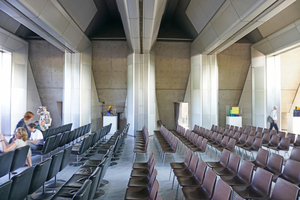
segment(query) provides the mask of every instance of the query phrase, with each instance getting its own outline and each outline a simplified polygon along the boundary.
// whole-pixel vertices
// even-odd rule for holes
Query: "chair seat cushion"
[[[74,174],[68,181],[64,186],[73,187],[78,187],[80,188],[83,184],[85,181],[86,180],[89,178],[89,175],[78,174]]]
[[[201,187],[184,187],[182,190],[182,191],[184,195],[186,200],[209,200],[211,198],[209,194]]]

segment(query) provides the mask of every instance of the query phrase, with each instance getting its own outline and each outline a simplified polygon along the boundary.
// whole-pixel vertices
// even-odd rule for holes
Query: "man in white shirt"
[[[32,123],[28,125],[29,129],[29,130],[31,133],[31,137],[29,139],[29,144],[31,149],[34,150],[41,150],[43,147],[44,141],[42,132],[35,127],[37,126],[33,123]]]
[[[273,120],[273,123],[270,123],[270,127],[269,131],[271,131],[273,128],[274,127],[278,134],[277,118],[277,111],[278,107],[276,106],[275,105],[272,111],[271,110],[270,116]]]

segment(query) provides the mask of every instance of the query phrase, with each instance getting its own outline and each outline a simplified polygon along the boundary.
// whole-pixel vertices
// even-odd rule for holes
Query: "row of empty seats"
[[[174,153],[176,153],[178,143],[178,139],[166,128],[163,126],[161,126],[160,131],[154,131],[154,140],[160,152],[160,155],[164,164],[166,154],[172,154],[174,157]]]
[[[67,132],[65,131],[70,131],[72,127],[72,123],[71,123],[57,127],[53,128],[46,129],[48,130],[42,131],[42,132],[44,140],[45,140],[49,137],[57,134]]]
[[[135,142],[133,152],[134,153],[133,158],[133,162],[135,161],[136,155],[137,154],[144,154],[147,160],[147,152],[149,141],[149,133],[146,127],[144,125],[143,128],[141,131],[136,131],[135,138]]]
[[[152,150],[150,154],[148,162],[140,163],[133,163],[131,174],[131,178],[130,178],[128,183],[128,187],[125,194],[125,200],[142,199],[157,200],[161,200],[161,198],[158,194],[159,185],[157,180],[156,179],[157,174],[157,170],[154,168],[156,164],[154,160],[155,156],[154,155],[154,151]]]

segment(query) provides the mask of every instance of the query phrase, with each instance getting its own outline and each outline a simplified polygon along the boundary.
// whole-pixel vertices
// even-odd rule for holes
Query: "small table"
[[[226,124],[232,125],[235,126],[242,127],[242,117],[240,116],[226,116]]]

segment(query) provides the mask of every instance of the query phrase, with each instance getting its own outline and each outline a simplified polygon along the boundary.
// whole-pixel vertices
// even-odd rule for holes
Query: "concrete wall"
[[[289,52],[281,55],[281,110],[281,129],[286,130],[287,128],[287,117],[288,113],[292,114],[295,106],[300,106],[300,95],[296,95],[297,90],[299,86],[300,80],[299,82],[300,66],[300,50],[294,50],[296,51]],[[292,101],[295,97],[295,101],[293,105],[290,105],[294,102]],[[292,106],[291,112],[290,111],[291,106]]]
[[[101,111],[102,113],[102,102],[99,101],[96,87],[95,85],[94,76],[92,75],[92,109],[91,114],[92,112],[91,120],[92,118],[92,131],[95,131],[101,128],[102,128],[103,124],[102,116]]]
[[[183,101],[189,77],[190,69],[190,61],[191,55],[190,51],[191,47],[190,48],[191,43],[187,42],[157,42],[155,46],[155,68],[156,90],[156,94],[159,114],[160,118],[165,125],[167,125],[168,129],[175,129],[174,110],[174,106],[172,102]]]
[[[40,97],[38,91],[32,71],[30,63],[30,61],[27,68],[27,109],[28,111],[32,111],[35,115],[31,121],[35,121],[39,120],[40,116],[35,114],[36,111],[37,110],[37,106],[42,105]]]
[[[64,60],[64,53],[48,42],[43,40],[29,40],[29,61],[31,65],[34,78],[40,95],[41,101],[44,106],[47,106],[52,118],[52,127],[56,127],[61,125],[62,121],[60,112],[57,103],[63,101],[63,82]],[[40,105],[36,105],[36,108]]]
[[[125,104],[127,93],[127,42],[123,41],[92,41],[92,68],[99,100],[101,102],[105,102],[102,112],[105,112],[108,106],[112,106],[117,109],[117,112],[122,113],[124,112]],[[126,119],[120,120],[120,129],[126,126]]]
[[[250,43],[236,43],[217,55],[218,66],[219,70],[219,126],[225,127],[226,123],[226,105],[237,106],[241,97],[242,92],[250,64],[251,60],[251,54]]]

